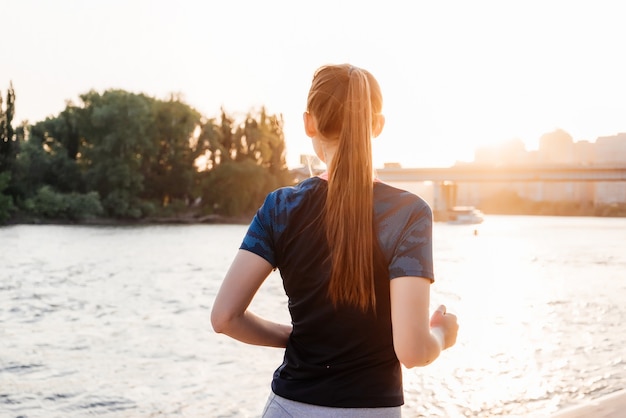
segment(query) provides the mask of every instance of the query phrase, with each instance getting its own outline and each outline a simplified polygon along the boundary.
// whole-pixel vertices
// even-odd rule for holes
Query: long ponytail
[[[337,138],[337,149],[329,168],[328,191],[325,210],[326,233],[331,252],[332,268],[328,291],[329,296],[335,305],[343,303],[359,307],[364,311],[375,305],[373,254],[374,237],[373,228],[373,170],[371,141],[374,115],[381,111],[382,99],[378,83],[367,71],[347,65],[323,67],[317,72],[309,95],[308,110],[316,117],[319,131],[328,138]]]

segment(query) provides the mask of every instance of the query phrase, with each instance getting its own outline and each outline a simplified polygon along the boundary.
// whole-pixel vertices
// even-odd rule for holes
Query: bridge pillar
[[[456,183],[449,181],[442,181],[438,182],[433,182],[433,211],[436,219],[440,219],[441,217],[445,217],[447,212],[453,207],[457,205],[457,198],[458,186]]]

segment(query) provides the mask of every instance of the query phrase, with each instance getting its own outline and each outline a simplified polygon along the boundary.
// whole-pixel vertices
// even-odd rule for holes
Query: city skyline
[[[537,150],[529,150],[524,148],[516,141],[511,141],[493,146],[476,149],[474,159],[470,162],[488,164],[562,164],[585,165],[626,165],[626,132],[622,132],[615,135],[600,136],[593,141],[584,140],[576,141],[563,129],[544,134],[540,139],[540,143]]]
[[[309,139],[303,133],[301,118],[312,73],[320,64],[348,62],[368,69],[377,77],[383,90],[386,126],[380,138],[374,140],[375,165],[398,161],[404,166],[448,166],[473,159],[475,148],[519,138],[529,150],[536,149],[541,135],[561,128],[578,141],[626,132],[626,84],[623,80],[626,64],[620,56],[622,34],[619,2],[567,1],[541,2],[453,1],[408,5],[399,1],[334,2],[323,0],[310,7],[278,0],[259,2],[239,0],[216,5],[186,0],[172,5],[163,1],[144,1],[93,3],[65,0],[51,3],[34,0],[2,3],[9,36],[0,49],[6,59],[0,69],[0,92],[4,94],[12,81],[17,95],[15,125],[26,119],[33,123],[60,112],[68,99],[76,102],[81,93],[117,88],[161,98],[176,93],[207,117],[218,117],[221,107],[234,116],[265,106],[268,112],[284,115],[288,163],[297,166],[300,155],[312,152]]]

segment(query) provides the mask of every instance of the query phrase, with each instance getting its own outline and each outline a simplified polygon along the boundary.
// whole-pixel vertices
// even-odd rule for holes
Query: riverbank
[[[0,223],[0,227],[4,225],[77,225],[104,226],[131,226],[135,225],[182,224],[223,224],[246,225],[250,223],[254,216],[244,216],[232,217],[212,214],[202,216],[188,215],[184,215],[164,217],[149,217],[137,219],[97,218],[80,219],[40,218],[36,218],[18,217],[10,219],[4,224]],[[497,212],[483,212],[488,215],[531,216],[577,217],[575,216],[603,218],[621,218],[626,217],[626,213],[606,215],[590,214],[536,214],[514,213],[501,213]],[[434,213],[434,220],[437,222],[445,222],[449,220],[448,212]]]
[[[150,217],[135,219],[130,219],[108,218],[98,217],[83,219],[46,218],[24,217],[16,217],[7,221],[4,225],[78,225],[101,226],[130,226],[134,225],[185,224],[191,225],[196,224],[226,224],[245,225],[251,222],[253,216],[226,216],[214,214],[198,216],[193,214],[180,214],[180,215],[161,217]]]
[[[626,416],[626,390],[618,390],[618,391],[594,400],[588,401],[582,404],[568,408],[552,416],[552,418],[620,418]]]

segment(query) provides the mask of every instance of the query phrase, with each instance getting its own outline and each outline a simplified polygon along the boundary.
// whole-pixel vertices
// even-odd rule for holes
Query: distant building
[[[540,163],[547,164],[575,164],[575,158],[574,143],[570,134],[560,129],[553,132],[542,135],[539,142],[539,153]]]
[[[565,131],[559,129],[541,136],[538,150],[529,152],[514,141],[492,147],[484,147],[476,150],[473,164],[486,165],[531,165],[535,164],[576,165],[588,166],[595,165],[621,166],[626,164],[626,132],[611,136],[599,137],[595,142],[585,141],[574,142],[571,136]],[[501,192],[512,191],[524,199],[547,202],[577,202],[594,205],[601,204],[626,203],[626,182],[564,182],[560,183],[540,182],[529,182],[527,183],[484,183],[478,184],[462,183],[458,185],[457,195],[458,203],[464,205],[480,205],[480,200]]]
[[[586,141],[579,141],[574,143],[574,159],[575,163],[583,165],[590,165],[594,164],[596,158],[595,155],[595,144],[585,140]]]
[[[618,165],[622,164],[626,165],[626,133],[620,133],[613,136],[607,136],[599,137],[594,144],[595,157],[594,164]]]

